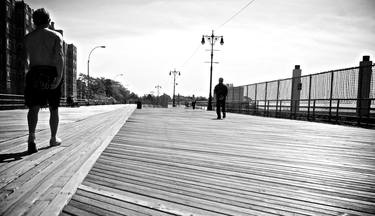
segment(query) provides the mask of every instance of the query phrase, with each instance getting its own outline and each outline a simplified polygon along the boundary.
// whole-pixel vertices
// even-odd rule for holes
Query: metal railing
[[[374,104],[375,99],[314,99],[310,100],[302,99],[295,102],[300,102],[299,109],[292,109],[292,100],[260,100],[248,102],[234,102],[226,103],[226,110],[229,112],[264,116],[269,117],[285,118],[314,121],[321,121],[334,123],[354,125],[371,127],[375,127],[375,106],[371,106],[367,115],[360,115],[358,111],[357,103],[369,103]]]
[[[269,116],[320,121],[320,120],[339,123],[345,123],[370,126],[374,124],[375,92],[375,77],[371,76],[368,98],[359,98],[359,71],[370,68],[373,72],[375,68],[375,64],[366,67],[354,67],[328,71],[319,73],[290,78],[277,80],[229,88],[227,99],[227,111],[232,112]],[[293,84],[298,87],[298,99],[292,98]],[[364,109],[364,104],[367,104]]]

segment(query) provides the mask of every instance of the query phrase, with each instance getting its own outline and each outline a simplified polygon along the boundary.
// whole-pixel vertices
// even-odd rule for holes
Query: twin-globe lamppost
[[[97,46],[93,48],[90,52],[88,57],[87,68],[87,77],[88,81],[87,82],[88,94],[88,98],[92,97],[91,96],[90,85],[90,78],[89,73],[90,69],[89,71],[90,58],[93,51],[98,48],[106,48],[106,46]]]
[[[113,79],[115,82],[116,80],[116,78],[120,76],[124,76],[124,74],[122,73],[115,75]],[[120,82],[119,82],[120,84],[122,83]]]
[[[176,82],[176,75],[179,75],[180,77],[180,73],[178,70],[177,72],[175,68],[174,71],[170,71],[169,75],[172,75],[172,73],[174,77],[173,90],[173,107],[176,107],[175,100],[175,86],[177,85]]]
[[[213,61],[213,47],[215,43],[219,40],[220,40],[220,44],[223,45],[224,43],[223,36],[216,36],[215,37],[214,32],[212,29],[212,34],[210,35],[203,35],[202,38],[201,42],[203,46],[205,44],[205,40],[206,38],[209,42],[211,46],[211,54],[210,71],[210,85],[208,103],[207,110],[212,110],[212,79]],[[217,63],[216,61],[215,63]]]

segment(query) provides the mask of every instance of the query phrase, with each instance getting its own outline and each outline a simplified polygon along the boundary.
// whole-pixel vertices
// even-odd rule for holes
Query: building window
[[[11,10],[9,6],[10,5],[6,5],[6,9],[7,17],[10,18],[11,18],[11,14],[12,16],[11,11]]]
[[[9,53],[7,54],[6,63],[9,67],[11,63],[11,55]]]
[[[11,49],[11,46],[9,38],[7,38],[6,41],[6,45],[7,49]]]

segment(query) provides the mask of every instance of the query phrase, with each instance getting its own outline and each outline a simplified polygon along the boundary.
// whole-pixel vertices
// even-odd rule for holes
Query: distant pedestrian
[[[196,103],[196,99],[194,95],[192,97],[192,109],[195,110]]]
[[[26,63],[29,67],[29,70],[26,75],[25,94],[25,105],[29,108],[27,117],[29,130],[28,143],[28,153],[31,154],[37,152],[35,140],[35,131],[38,120],[38,113],[40,108],[49,106],[50,114],[50,121],[49,121],[51,133],[50,146],[56,146],[61,144],[61,139],[56,137],[58,127],[59,119],[58,109],[61,96],[61,87],[64,61],[63,44],[62,34],[49,29],[50,19],[49,13],[43,8],[34,11],[33,16],[33,21],[36,27],[36,29],[25,36],[24,44],[25,52],[25,59]]]
[[[226,116],[226,112],[225,108],[226,98],[228,93],[228,89],[226,85],[223,84],[223,78],[219,78],[219,84],[216,85],[214,89],[214,93],[216,100],[216,105],[217,119],[221,119],[221,110],[223,114],[223,118],[227,117]]]

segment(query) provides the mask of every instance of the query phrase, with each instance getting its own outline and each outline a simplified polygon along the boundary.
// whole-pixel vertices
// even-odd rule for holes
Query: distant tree
[[[103,77],[98,78],[92,77],[90,77],[90,89],[93,98],[104,98],[102,97],[112,98],[117,102],[121,103],[125,103],[129,101],[130,100],[134,100],[134,101],[138,100],[138,96],[134,93],[129,93],[131,92],[127,89],[120,83],[111,79],[107,79]],[[83,82],[87,83],[88,78],[87,75],[80,73],[78,79],[82,81]]]

